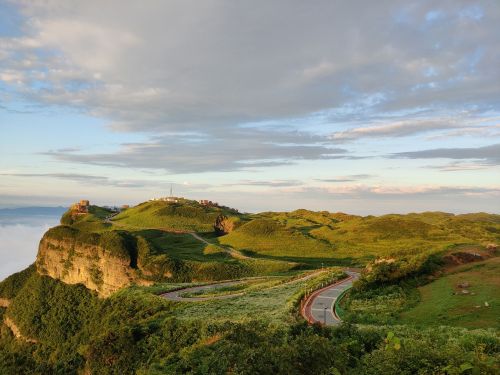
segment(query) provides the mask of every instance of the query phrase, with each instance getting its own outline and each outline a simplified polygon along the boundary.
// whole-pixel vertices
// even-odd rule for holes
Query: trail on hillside
[[[234,249],[211,243],[207,240],[200,236],[195,232],[186,232],[188,233],[194,238],[208,245],[216,246],[222,249],[226,252],[232,257],[238,259],[254,259],[250,257],[249,257]]]

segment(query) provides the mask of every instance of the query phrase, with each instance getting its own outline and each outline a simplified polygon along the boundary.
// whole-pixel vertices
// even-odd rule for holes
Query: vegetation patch
[[[421,302],[413,308],[403,313],[400,322],[406,324],[414,324],[423,326],[444,325],[459,326],[471,328],[500,327],[500,258],[496,257],[479,263],[469,264],[460,266],[432,282],[419,288]]]

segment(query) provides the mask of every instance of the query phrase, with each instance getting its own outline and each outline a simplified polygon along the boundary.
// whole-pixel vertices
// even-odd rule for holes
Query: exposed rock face
[[[236,227],[237,221],[236,223],[235,218],[229,218],[225,215],[221,214],[216,218],[214,225],[214,229],[217,234],[220,235],[231,233]]]
[[[139,277],[136,269],[132,267],[130,257],[120,256],[115,255],[99,243],[89,243],[80,239],[70,232],[55,236],[50,231],[45,234],[40,243],[36,263],[37,271],[41,274],[55,278],[69,284],[83,284],[88,288],[96,291],[102,296],[107,296],[121,288],[132,283],[145,284],[146,282]]]

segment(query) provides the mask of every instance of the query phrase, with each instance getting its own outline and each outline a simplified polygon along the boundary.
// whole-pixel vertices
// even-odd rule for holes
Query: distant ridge
[[[45,207],[36,206],[32,207],[8,208],[0,208],[0,215],[9,216],[22,216],[33,215],[40,216],[51,215],[49,216],[56,215],[60,216],[67,210],[67,208],[61,206],[53,207]]]

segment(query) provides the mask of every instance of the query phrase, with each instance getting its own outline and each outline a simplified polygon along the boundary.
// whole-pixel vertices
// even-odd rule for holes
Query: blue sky
[[[167,194],[172,185],[176,194],[195,199],[208,198],[246,211],[285,210],[304,208],[367,214],[437,210],[453,212],[500,211],[500,7],[497,1],[458,1],[357,1],[343,2],[319,1],[311,5],[301,1],[245,2],[221,1],[150,1],[145,7],[131,1],[54,1],[48,2],[0,1],[0,207],[68,204],[83,197],[100,204],[132,204]]]

